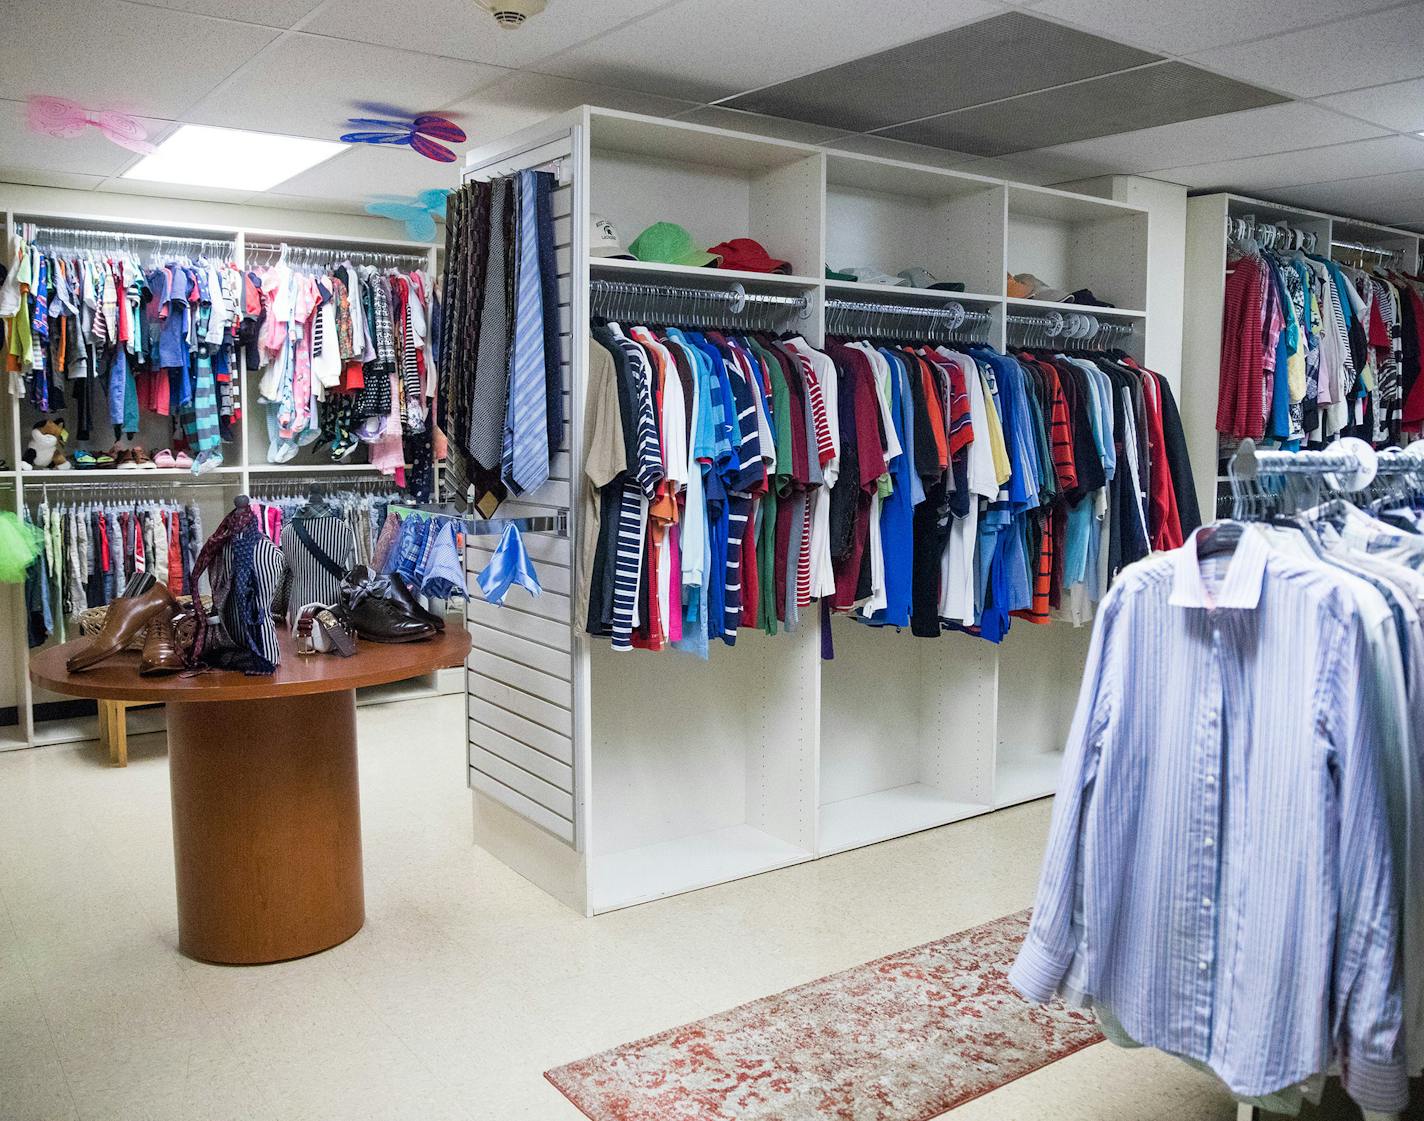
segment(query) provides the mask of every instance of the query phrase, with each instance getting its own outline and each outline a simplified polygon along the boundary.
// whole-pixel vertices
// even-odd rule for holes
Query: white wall
[[[387,219],[361,214],[279,208],[256,205],[152,197],[134,194],[42,187],[0,182],[0,210],[22,215],[32,212],[59,214],[75,219],[105,219],[122,223],[155,223],[193,227],[207,226],[264,230],[361,240],[404,240],[404,226]]]
[[[1136,176],[1105,176],[1091,179],[1054,185],[1060,188],[1103,197],[1149,209],[1147,301],[1145,307],[1150,325],[1145,352],[1146,365],[1166,377],[1179,398],[1181,390],[1187,197],[1187,190],[1184,186]]]

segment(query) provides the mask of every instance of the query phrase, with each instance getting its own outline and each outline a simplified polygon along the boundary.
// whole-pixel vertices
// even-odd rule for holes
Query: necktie
[[[472,399],[468,446],[475,463],[488,470],[498,469],[501,459],[509,366],[508,362],[509,344],[505,328],[507,316],[506,295],[507,256],[505,218],[510,200],[510,180],[500,178],[491,184],[491,204],[488,231],[488,258]]]
[[[527,493],[541,486],[549,477],[549,448],[545,389],[546,373],[544,357],[544,314],[540,276],[534,172],[520,172],[515,185],[519,195],[517,249],[517,299],[515,311],[515,332],[501,462],[502,478],[515,493]]]

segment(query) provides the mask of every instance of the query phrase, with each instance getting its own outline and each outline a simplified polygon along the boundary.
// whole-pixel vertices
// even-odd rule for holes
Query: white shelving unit
[[[1286,223],[1289,227],[1317,235],[1317,253],[1347,259],[1352,255],[1341,242],[1399,252],[1402,270],[1417,273],[1424,253],[1424,237],[1408,231],[1229,193],[1211,193],[1188,198],[1182,387],[1180,405],[1192,462],[1195,466],[1199,500],[1204,519],[1216,509],[1219,473],[1216,425],[1227,248],[1227,218],[1254,217],[1258,224]]]
[[[0,455],[10,466],[0,473],[0,508],[16,511],[45,494],[83,495],[81,484],[110,484],[198,504],[207,532],[217,524],[237,494],[248,491],[252,485],[289,481],[294,489],[342,478],[376,478],[377,469],[366,463],[332,463],[304,451],[295,462],[279,465],[264,462],[266,443],[265,409],[257,395],[258,371],[242,371],[236,383],[243,412],[236,441],[224,446],[225,464],[201,476],[177,469],[121,470],[113,469],[21,471],[19,466],[36,413],[27,402],[10,394],[0,411]],[[436,248],[428,244],[339,231],[341,221],[328,216],[292,215],[294,229],[184,221],[170,222],[123,213],[81,213],[69,208],[25,206],[2,210],[7,248],[18,223],[32,222],[42,226],[232,241],[236,261],[241,265],[248,241],[284,241],[295,247],[344,248],[356,253],[400,253],[426,258],[429,270],[436,268]],[[35,689],[29,680],[23,587],[0,587],[0,638],[13,679],[16,721],[0,725],[0,750],[96,738],[98,721],[92,716],[45,718],[41,706],[73,700]],[[361,691],[362,703],[461,691],[459,670],[425,676],[386,690]],[[152,452],[168,443],[168,420],[143,411],[137,442]],[[130,717],[134,734],[163,728],[162,709],[136,710]],[[107,418],[97,419],[94,432],[108,432]],[[95,438],[93,446],[104,447],[109,441]]]
[[[546,590],[536,601],[517,594],[503,610],[475,600],[468,610],[474,645],[469,678],[470,775],[477,841],[580,913],[603,912],[904,835],[1052,793],[1089,632],[1019,624],[1002,648],[956,633],[925,640],[840,619],[832,624],[835,658],[822,661],[816,612],[792,635],[739,634],[735,649],[715,645],[707,662],[675,654],[618,654],[586,636],[571,610],[579,545],[578,498],[566,466],[536,496],[500,508],[512,516],[570,510],[571,540],[529,538]],[[1147,211],[1123,203],[587,106],[469,155],[466,179],[557,166],[562,185],[555,195],[569,341],[570,436],[563,461],[579,464],[590,280],[635,279],[641,282],[804,295],[809,305],[798,329],[820,343],[827,298],[916,305],[956,302],[992,313],[990,342],[1005,345],[1005,317],[1046,307],[1005,297],[1005,273],[1029,270],[1066,291],[1086,287],[1125,310],[1092,311],[1135,328],[1122,346],[1140,357],[1146,336]],[[700,246],[750,236],[792,266],[793,275],[759,274],[592,258],[583,250],[591,215],[607,217],[629,241],[655,220],[683,224]],[[914,265],[967,287],[963,293],[822,279],[829,267],[872,265],[891,274]],[[466,560],[473,572],[489,554],[475,543]]]

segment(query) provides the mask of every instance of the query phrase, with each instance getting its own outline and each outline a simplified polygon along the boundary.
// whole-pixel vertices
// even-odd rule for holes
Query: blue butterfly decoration
[[[394,119],[357,117],[348,119],[349,124],[361,126],[361,130],[345,133],[340,138],[344,143],[408,146],[426,158],[439,162],[454,162],[458,156],[446,143],[464,143],[468,137],[463,129],[446,118],[432,114],[419,114],[408,117],[402,116]]]
[[[426,242],[434,239],[436,231],[435,217],[444,218],[446,214],[446,198],[449,189],[429,189],[411,197],[388,195],[375,196],[365,207],[367,213],[404,223],[408,237],[412,240]]]

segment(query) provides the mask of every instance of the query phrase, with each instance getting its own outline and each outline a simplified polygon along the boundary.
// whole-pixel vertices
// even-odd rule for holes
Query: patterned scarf
[[[265,611],[258,585],[254,556],[256,545],[262,534],[255,514],[245,496],[239,496],[238,502],[202,546],[192,571],[193,612],[199,629],[188,661],[216,668],[236,668],[250,675],[271,674],[277,666],[265,656],[259,639]],[[214,611],[229,622],[226,644],[212,629],[197,593],[198,579],[225,551],[228,561],[223,588],[214,580]]]

